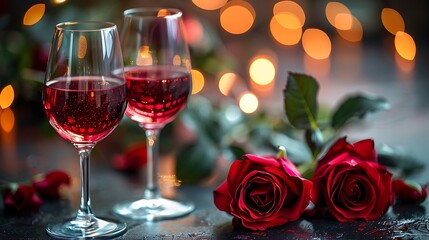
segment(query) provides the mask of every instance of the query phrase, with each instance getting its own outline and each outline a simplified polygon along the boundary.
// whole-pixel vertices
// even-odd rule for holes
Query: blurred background
[[[372,118],[358,127],[347,129],[347,134],[357,138],[374,138],[381,143],[401,146],[406,144],[410,153],[422,155],[429,132],[428,69],[428,2],[415,0],[349,0],[345,1],[309,0],[284,1],[264,0],[158,0],[154,1],[138,0],[85,0],[0,0],[0,130],[1,138],[0,155],[2,164],[1,173],[12,178],[13,174],[42,161],[33,159],[35,154],[31,147],[35,140],[29,138],[25,146],[15,144],[30,133],[62,141],[53,131],[45,118],[41,101],[42,84],[53,31],[56,24],[63,21],[93,20],[112,21],[121,29],[122,13],[126,8],[151,6],[180,8],[183,12],[192,59],[193,95],[181,118],[162,132],[170,138],[163,137],[162,148],[166,154],[173,151],[171,145],[178,145],[173,150],[178,162],[176,169],[179,178],[189,182],[198,182],[211,174],[212,170],[219,167],[219,158],[233,160],[245,152],[262,153],[274,153],[276,145],[288,145],[294,161],[304,161],[308,156],[308,151],[284,118],[283,93],[289,71],[308,74],[317,79],[320,85],[319,100],[322,104],[320,122],[348,94],[359,92],[386,98],[392,105],[391,110]],[[115,144],[120,147],[108,157],[126,150],[129,145],[137,140],[144,141],[143,134],[134,124],[125,118],[118,130],[101,145],[100,149],[114,151],[105,146]],[[191,174],[185,170],[190,166],[197,166],[200,170]],[[61,149],[66,145],[74,155],[71,144],[62,142]],[[11,159],[18,159],[21,165],[10,164]],[[28,133],[27,126],[37,129]],[[177,136],[186,141],[176,142]],[[419,139],[414,145],[409,143]]]

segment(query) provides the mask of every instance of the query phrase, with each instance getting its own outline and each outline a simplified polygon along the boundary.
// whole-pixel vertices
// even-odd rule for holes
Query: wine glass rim
[[[124,16],[128,16],[142,18],[178,18],[182,16],[182,11],[176,8],[168,8],[152,7],[146,8],[148,7],[144,7],[142,8],[133,8],[125,10],[123,13]],[[166,15],[159,16],[155,15],[150,15],[147,13],[155,13],[160,11],[161,10],[165,10],[169,13]]]
[[[114,29],[116,28],[116,24],[111,22],[101,21],[69,21],[67,22],[63,22],[59,23],[56,25],[56,29],[66,31],[67,31],[88,32],[106,30],[110,29]]]

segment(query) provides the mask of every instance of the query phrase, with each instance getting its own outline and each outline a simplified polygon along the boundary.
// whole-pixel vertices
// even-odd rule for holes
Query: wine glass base
[[[80,226],[76,224],[73,220],[63,223],[55,224],[51,224],[47,226],[46,231],[48,235],[54,238],[61,239],[78,239],[90,238],[105,239],[112,238],[116,237],[125,233],[127,227],[125,223],[109,219],[104,220],[102,219],[94,218],[88,226]]]
[[[190,202],[177,201],[159,197],[160,198],[148,199],[142,199],[129,203],[124,203],[115,205],[113,209],[114,213],[120,216],[131,219],[135,220],[139,220],[154,221],[161,220],[178,218],[188,214],[194,210],[195,208],[194,204]]]

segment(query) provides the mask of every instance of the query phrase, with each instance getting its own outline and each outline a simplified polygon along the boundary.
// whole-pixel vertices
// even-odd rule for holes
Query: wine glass
[[[124,11],[124,19],[121,34],[121,43],[124,60],[124,67],[127,89],[128,105],[126,111],[127,116],[145,130],[147,149],[147,162],[146,185],[142,199],[128,203],[116,204],[113,209],[116,214],[131,219],[149,221],[176,218],[187,214],[194,210],[194,204],[188,201],[176,199],[168,199],[161,196],[158,184],[158,174],[157,170],[159,133],[166,124],[174,120],[177,115],[185,106],[191,91],[191,66],[188,46],[184,36],[184,28],[182,20],[182,13],[179,9],[145,8],[135,8]]]
[[[96,143],[106,137],[116,128],[123,117],[127,105],[125,81],[123,74],[123,64],[118,33],[115,24],[106,22],[67,22],[57,24],[53,37],[44,84],[43,102],[46,115],[50,123],[60,136],[69,141],[77,148],[80,158],[81,202],[75,218],[64,223],[48,225],[46,230],[49,235],[56,238],[98,238],[113,237],[126,232],[126,224],[113,220],[105,220],[95,217],[92,211],[89,187],[90,167],[90,154]]]

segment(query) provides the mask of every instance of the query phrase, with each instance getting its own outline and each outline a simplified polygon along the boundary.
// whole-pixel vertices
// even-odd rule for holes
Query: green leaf
[[[320,129],[316,128],[317,129],[305,130],[304,136],[306,141],[306,142],[313,154],[313,160],[315,160],[323,147],[324,143],[324,140],[322,132],[321,133]]]
[[[316,80],[312,77],[307,75],[296,73],[289,72],[286,88],[284,91],[284,104],[286,115],[288,119],[292,126],[296,128],[303,129],[316,129],[318,128],[316,120],[317,118],[318,105],[317,104],[317,94],[319,86]]]
[[[338,129],[342,127],[347,123],[352,120],[358,118],[363,118],[367,113],[380,111],[389,109],[390,107],[389,103],[383,98],[377,97],[373,97],[361,95],[356,95],[349,97],[343,101],[335,112],[332,118],[331,125],[334,129]]]
[[[212,173],[215,168],[216,164],[217,157],[219,153],[212,145],[208,144],[204,141],[197,141],[183,148],[179,153],[177,157],[176,170],[176,174],[178,179],[185,183],[197,183],[202,180],[208,178]]]
[[[188,103],[186,110],[181,113],[180,117],[184,124],[197,134],[197,136],[200,137],[209,138],[213,143],[221,142],[223,131],[218,120],[214,114],[215,113],[212,104],[208,99],[201,97],[197,96],[193,96]]]

